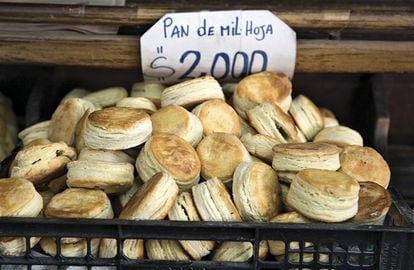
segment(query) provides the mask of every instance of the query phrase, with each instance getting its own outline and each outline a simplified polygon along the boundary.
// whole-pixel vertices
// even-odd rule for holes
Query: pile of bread
[[[16,117],[13,110],[11,101],[5,96],[0,92],[0,162],[7,156],[8,156],[15,147],[17,142],[17,134],[18,128],[17,124]]]
[[[371,224],[381,224],[391,204],[390,196],[386,190],[390,179],[390,172],[386,162],[373,148],[364,147],[361,135],[351,128],[339,125],[331,111],[319,108],[307,97],[300,95],[292,100],[292,85],[286,74],[263,72],[248,76],[236,84],[221,85],[212,77],[206,76],[183,82],[166,88],[157,83],[139,83],[134,85],[130,98],[124,88],[112,88],[90,93],[81,89],[73,90],[62,100],[49,121],[41,122],[20,132],[19,137],[25,145],[16,156],[10,168],[10,178],[0,180],[0,216],[71,218],[93,218],[141,220],[217,221],[294,223],[345,222]],[[248,261],[253,255],[253,246],[250,242],[175,240],[128,239],[123,242],[123,253],[131,259],[196,260],[207,258],[217,261]],[[105,258],[116,256],[118,246],[115,239],[92,239],[91,248],[94,255]],[[64,238],[60,241],[63,256],[84,256],[86,252],[86,240],[81,238]],[[0,253],[7,255],[19,254],[25,250],[25,239],[9,237],[0,239]],[[279,259],[285,252],[284,241],[263,241],[260,246],[260,255],[263,259],[269,253]],[[44,252],[51,255],[56,255],[56,241],[52,238],[32,238],[31,245],[39,243]],[[119,215],[115,215],[109,198],[120,203],[123,207]],[[292,254],[291,260],[299,260]]]

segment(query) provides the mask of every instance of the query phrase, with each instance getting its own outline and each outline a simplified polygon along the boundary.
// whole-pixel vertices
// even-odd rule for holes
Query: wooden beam
[[[89,35],[71,34],[63,33],[38,33],[0,34],[0,63],[7,64],[35,64],[118,68],[139,68],[140,64],[139,47],[139,37],[129,36],[103,35]],[[414,41],[362,41],[320,40],[298,40],[297,48],[296,71],[301,72],[342,72],[347,73],[366,72],[370,73],[389,72],[414,72]]]
[[[0,21],[33,23],[86,24],[104,24],[129,26],[153,24],[166,13],[206,10],[251,9],[267,9],[271,11],[293,28],[299,29],[380,29],[384,30],[395,29],[414,29],[414,9],[412,5],[401,3],[382,5],[355,4],[351,5],[336,4],[314,5],[309,3],[300,5],[269,3],[265,1],[254,1],[249,4],[239,3],[231,6],[224,4],[215,5],[206,3],[200,4],[182,4],[160,3],[140,3],[123,7],[102,7],[78,5],[45,5],[23,4],[0,4]]]

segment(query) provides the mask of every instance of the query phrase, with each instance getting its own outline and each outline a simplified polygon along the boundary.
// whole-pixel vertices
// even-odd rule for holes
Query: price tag
[[[146,81],[155,81],[168,84],[190,79],[209,74],[220,80],[226,81],[237,80],[249,74],[266,70],[284,72],[292,77],[294,71],[296,54],[296,33],[282,21],[268,11],[252,10],[248,11],[224,11],[184,13],[174,13],[165,15],[141,37],[141,57],[143,76]]]

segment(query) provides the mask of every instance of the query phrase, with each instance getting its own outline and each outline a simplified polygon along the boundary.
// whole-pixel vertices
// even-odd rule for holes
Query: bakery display
[[[263,72],[246,77],[239,82],[226,86],[225,93],[232,98],[226,101],[219,82],[208,75],[166,87],[157,83],[135,83],[130,98],[125,89],[116,87],[93,92],[75,88],[64,97],[49,120],[31,126],[18,133],[24,145],[17,154],[10,168],[10,179],[0,181],[0,192],[11,193],[1,198],[6,201],[0,205],[0,216],[16,216],[62,218],[80,218],[136,220],[163,220],[187,222],[227,222],[226,226],[233,227],[232,222],[260,222],[259,226],[275,226],[268,223],[282,223],[289,228],[289,223],[327,223],[382,224],[390,207],[391,199],[386,189],[390,180],[390,170],[384,159],[372,148],[364,147],[361,135],[356,130],[340,125],[331,111],[319,108],[307,97],[300,95],[291,100],[292,86],[286,74]],[[209,240],[145,238],[140,236],[122,239],[122,256],[132,259],[199,261],[210,260],[219,262],[247,262],[252,260],[255,248],[250,239],[239,239],[235,241],[220,241],[213,236]],[[87,241],[90,241],[91,255],[103,258],[116,258],[120,249],[116,239],[100,239],[81,236],[56,239],[51,236],[46,238],[32,237],[29,245],[40,247],[45,254],[54,255],[59,240],[63,257],[82,257],[87,255]],[[258,255],[262,259],[271,254],[271,260],[285,258],[294,261],[298,258],[291,249],[314,248],[312,241],[296,239],[290,241],[288,246],[280,237],[275,240],[261,240]],[[6,255],[22,254],[27,246],[23,237],[0,238],[0,253]],[[2,188],[1,183],[14,182],[13,188]],[[12,201],[10,196],[22,196],[20,200]],[[304,253],[303,261],[310,260]]]

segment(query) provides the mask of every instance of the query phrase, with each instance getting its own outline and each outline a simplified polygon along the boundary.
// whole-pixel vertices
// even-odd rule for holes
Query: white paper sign
[[[248,11],[225,11],[182,13],[174,13],[165,15],[141,37],[141,56],[143,76],[146,81],[155,81],[168,84],[190,79],[209,74],[220,80],[236,80],[249,74],[266,70],[286,72],[291,78],[294,72],[296,53],[296,33],[282,21],[268,11],[253,10]]]

